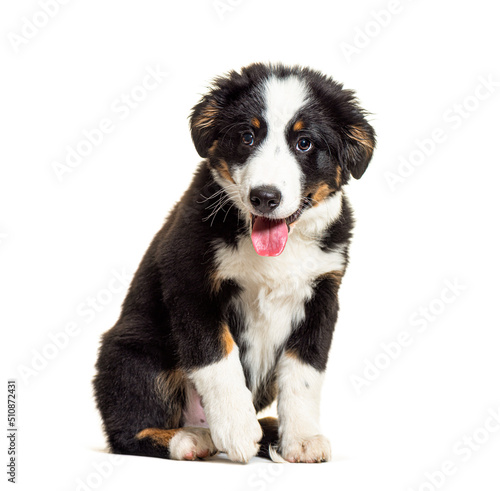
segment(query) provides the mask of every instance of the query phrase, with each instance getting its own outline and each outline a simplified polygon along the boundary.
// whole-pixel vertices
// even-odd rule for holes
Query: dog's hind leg
[[[194,460],[198,458],[204,458],[214,455],[218,452],[212,440],[200,398],[193,385],[184,378],[183,389],[183,405],[181,421],[183,427],[174,429],[147,428],[139,432],[135,437],[140,445],[152,447],[158,451],[168,450],[168,457],[177,460]],[[162,393],[170,393],[176,382],[171,380],[173,376],[166,376],[160,381],[159,386]],[[153,449],[149,448],[149,453]]]
[[[143,430],[136,435],[137,445],[143,447],[143,451],[149,455],[157,452],[161,454],[166,454],[169,458],[177,460],[194,460],[197,458],[205,458],[216,454],[217,450],[213,442],[208,428],[198,427],[184,427],[175,429],[148,428]]]
[[[153,345],[145,349],[139,349],[127,342],[128,338],[111,331],[105,335],[97,365],[97,374],[94,380],[94,387],[97,404],[101,414],[110,449],[113,453],[168,458],[190,458],[211,453],[213,448],[209,433],[204,430],[181,428],[184,424],[183,412],[187,397],[187,377],[183,370],[176,368],[167,368],[161,357],[161,349]],[[128,329],[129,337],[133,335],[133,329]]]

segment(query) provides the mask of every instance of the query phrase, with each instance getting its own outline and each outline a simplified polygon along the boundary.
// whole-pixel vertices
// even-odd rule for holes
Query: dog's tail
[[[285,463],[286,461],[280,456],[278,451],[279,443],[278,422],[277,418],[269,417],[258,419],[263,431],[263,436],[260,442],[260,449],[258,453],[258,457],[266,458],[279,463]]]

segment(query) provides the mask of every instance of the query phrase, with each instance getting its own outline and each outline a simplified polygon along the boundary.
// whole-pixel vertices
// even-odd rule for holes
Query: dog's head
[[[352,91],[344,89],[342,85],[315,71],[305,68],[254,64],[215,80],[211,90],[193,109],[190,120],[193,142],[200,156],[206,159],[218,183],[223,186],[231,199],[249,219],[252,227],[252,241],[257,252],[262,255],[275,256],[281,253],[288,237],[288,232],[309,208],[320,206],[338,192],[351,176],[358,179],[363,175],[371,159],[375,143],[375,135]]]

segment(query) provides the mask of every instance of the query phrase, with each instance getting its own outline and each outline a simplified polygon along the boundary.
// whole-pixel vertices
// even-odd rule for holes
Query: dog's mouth
[[[264,216],[259,216],[251,214],[252,224],[252,228],[251,237],[254,248],[257,253],[262,256],[279,256],[283,251],[285,247],[291,227],[300,217],[305,210],[312,206],[311,194],[301,200],[301,205],[294,213],[286,218],[280,219],[271,219]]]

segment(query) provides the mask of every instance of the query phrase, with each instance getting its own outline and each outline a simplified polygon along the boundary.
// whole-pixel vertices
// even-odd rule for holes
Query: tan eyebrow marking
[[[298,131],[302,130],[304,127],[304,122],[301,120],[300,120],[296,122],[293,127],[293,130],[297,132]]]
[[[253,117],[255,118],[252,118],[251,122],[252,126],[257,127],[255,128],[260,128],[260,122],[258,118],[257,117]]]

